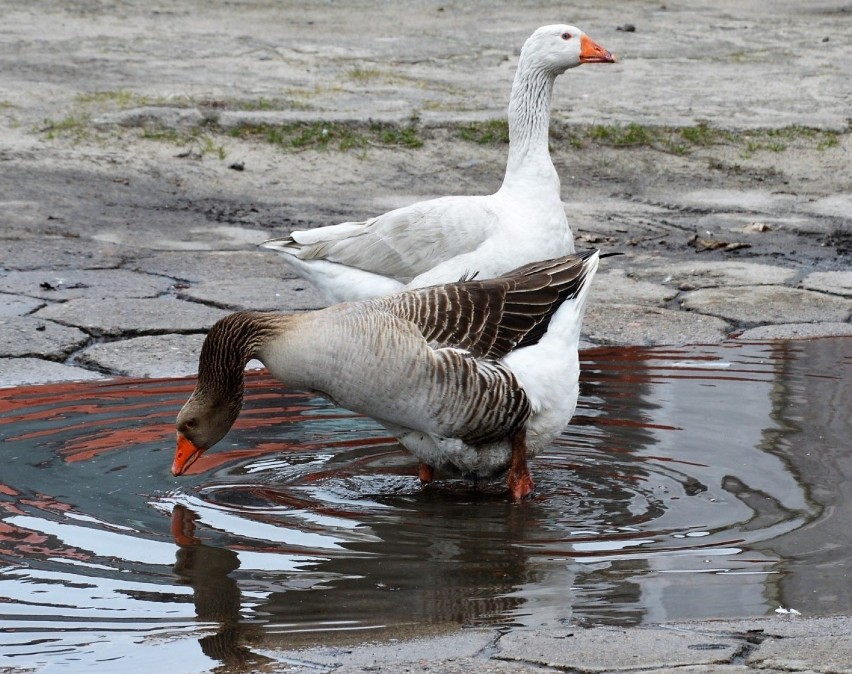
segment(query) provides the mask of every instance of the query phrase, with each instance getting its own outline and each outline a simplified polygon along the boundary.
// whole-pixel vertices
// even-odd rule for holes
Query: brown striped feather
[[[584,262],[594,251],[581,255],[574,255],[526,265],[502,277],[488,280],[467,282],[408,291],[373,301],[375,306],[413,323],[430,343],[439,347],[451,347],[465,349],[478,358],[500,359],[517,347],[536,344],[546,331],[551,317],[562,303],[580,291],[586,275]]]

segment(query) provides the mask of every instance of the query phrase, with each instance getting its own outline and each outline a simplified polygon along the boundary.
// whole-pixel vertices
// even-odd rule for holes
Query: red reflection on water
[[[39,429],[8,437],[7,441],[36,441],[43,438],[51,439],[57,437],[57,429],[46,422],[60,422],[64,420],[82,420],[62,426],[62,434],[66,439],[56,451],[63,460],[70,463],[88,460],[106,452],[142,443],[165,441],[174,434],[173,411],[179,400],[190,393],[194,385],[189,380],[178,380],[168,384],[158,381],[155,395],[146,400],[142,394],[155,383],[150,380],[122,380],[111,382],[99,382],[92,384],[60,383],[0,390],[0,409],[4,424],[19,424],[25,428],[30,424]]]
[[[147,444],[162,444],[164,449],[173,450],[175,443],[175,416],[194,389],[195,381],[195,377],[182,379],[122,379],[84,383],[70,382],[0,389],[0,412],[3,424],[33,429],[5,438],[10,442],[52,441],[58,444],[54,451],[65,463],[85,462],[110,452]],[[312,394],[290,389],[263,370],[246,373],[246,407],[233,426],[235,430],[251,430],[302,422],[308,412],[312,422],[340,420],[341,411],[323,413],[308,401]],[[186,474],[200,474],[230,463],[294,449],[298,450],[341,447],[369,447],[394,441],[389,437],[326,439],[322,442],[259,442],[248,448],[210,451],[199,458],[188,470]],[[74,421],[62,425],[60,434],[55,425],[64,421]]]
[[[7,557],[23,559],[31,559],[35,557],[55,557],[86,561],[91,559],[91,555],[76,548],[57,544],[56,539],[49,535],[0,519],[0,551]],[[0,513],[11,516],[28,516],[30,512],[20,506],[26,506],[48,513],[63,515],[74,510],[72,506],[47,495],[37,493],[29,497],[23,497],[21,492],[6,484],[0,484],[0,494],[16,499],[13,500],[0,499]]]

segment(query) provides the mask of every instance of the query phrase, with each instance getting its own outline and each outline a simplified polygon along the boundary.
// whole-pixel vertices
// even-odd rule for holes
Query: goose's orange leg
[[[420,462],[418,469],[418,476],[422,484],[428,484],[432,482],[434,475],[434,468],[430,465],[424,462]]]
[[[195,523],[199,516],[184,506],[178,504],[174,506],[171,519],[171,533],[176,544],[180,546],[192,546],[200,544],[200,540],[194,535],[195,531]]]
[[[534,486],[526,461],[527,453],[525,430],[522,430],[512,437],[512,456],[511,463],[508,475],[508,483],[512,498],[514,501],[518,502],[532,493]]]

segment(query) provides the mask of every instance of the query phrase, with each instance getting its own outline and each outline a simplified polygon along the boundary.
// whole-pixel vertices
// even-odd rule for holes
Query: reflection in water
[[[780,557],[779,574],[770,587],[773,600],[786,606],[808,606],[813,613],[849,613],[852,606],[852,581],[849,576],[850,536],[849,522],[852,511],[852,364],[852,339],[835,339],[777,344],[775,348],[778,359],[777,375],[773,382],[771,415],[778,429],[766,432],[761,449],[777,456],[797,479],[808,508],[816,514],[792,535],[760,542],[759,549],[771,549]]]
[[[184,479],[170,477],[174,416],[192,388],[192,381],[120,381],[0,390],[0,447],[4,468],[0,484],[0,645],[14,667],[69,664],[98,671],[149,669],[159,659],[169,671],[200,671],[219,662],[237,671],[262,666],[261,648],[397,635],[400,630],[449,629],[462,625],[550,626],[573,622],[622,625],[663,620],[765,614],[782,603],[810,615],[852,611],[852,582],[844,575],[852,546],[848,529],[852,498],[849,407],[852,402],[852,339],[665,349],[598,349],[586,353],[577,417],[566,433],[535,461],[538,495],[531,503],[511,504],[501,483],[478,490],[453,477],[421,488],[414,460],[372,421],[292,390],[261,374],[249,376],[246,409],[220,450],[203,455]]]
[[[202,637],[199,641],[202,650],[206,655],[227,665],[241,667],[259,665],[271,659],[252,653],[244,644],[257,631],[255,623],[240,623],[241,594],[237,584],[230,574],[240,567],[238,554],[228,549],[203,545],[194,535],[197,516],[181,505],[176,505],[172,514],[172,533],[178,546],[177,557],[173,570],[181,580],[193,588],[193,602],[198,619],[205,622],[214,622],[220,625],[216,633]]]

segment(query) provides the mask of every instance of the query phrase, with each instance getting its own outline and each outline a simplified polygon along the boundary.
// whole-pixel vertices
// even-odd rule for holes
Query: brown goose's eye
[[[189,419],[185,422],[185,424],[186,428],[191,429],[195,427],[196,425],[196,420],[193,418]]]
[[[561,38],[566,41],[569,40],[573,37],[572,36],[570,33],[566,32],[561,35]]]

